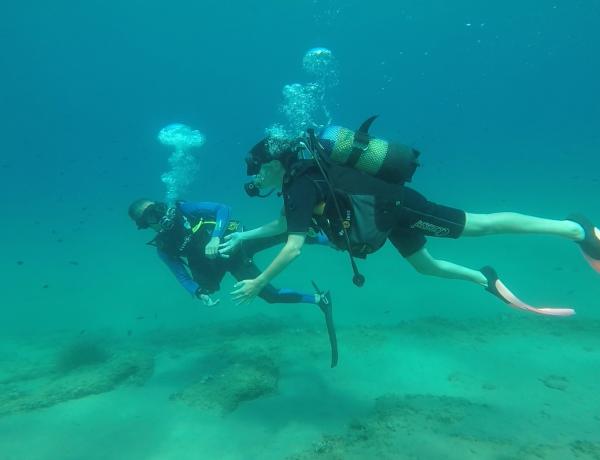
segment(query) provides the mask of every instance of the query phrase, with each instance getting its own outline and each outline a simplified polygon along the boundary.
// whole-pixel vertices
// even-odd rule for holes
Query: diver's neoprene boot
[[[330,291],[326,291],[328,292],[319,292],[320,299],[318,305],[325,315],[329,310],[330,312],[332,307],[331,296]]]
[[[591,223],[591,221],[581,214],[571,214],[566,219],[578,223],[584,230],[585,236],[582,241],[578,241],[575,243],[579,244],[583,252],[589,257],[600,262],[600,230]]]
[[[480,272],[486,277],[487,281],[487,287],[484,289],[494,295],[506,303],[511,303],[501,295],[496,286],[496,283],[499,279],[497,273],[493,267],[489,266],[485,266],[480,269]]]

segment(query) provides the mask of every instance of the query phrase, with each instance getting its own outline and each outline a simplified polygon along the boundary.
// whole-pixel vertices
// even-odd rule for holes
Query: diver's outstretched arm
[[[235,290],[232,292],[233,300],[237,303],[245,303],[250,301],[259,294],[262,289],[267,285],[293,261],[299,256],[307,235],[301,234],[290,234],[286,243],[278,254],[264,271],[260,275],[253,279],[240,281],[234,285]]]
[[[287,232],[287,222],[285,216],[281,215],[275,220],[255,229],[246,231],[240,233],[242,240],[249,240],[253,239],[269,237],[273,236],[280,235]]]
[[[276,220],[255,229],[241,232],[235,232],[225,236],[224,241],[219,247],[219,254],[224,257],[228,257],[236,251],[242,242],[255,239],[270,237],[283,234],[287,231],[287,221],[283,215]]]

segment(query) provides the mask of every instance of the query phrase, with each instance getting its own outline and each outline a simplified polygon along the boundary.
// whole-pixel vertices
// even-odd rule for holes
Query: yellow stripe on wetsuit
[[[212,221],[208,220],[200,219],[200,221],[195,225],[191,228],[193,234],[194,234],[199,230],[200,230],[203,225],[216,225],[216,221]],[[227,226],[227,230],[232,232],[237,230],[239,223],[238,221],[230,221]]]

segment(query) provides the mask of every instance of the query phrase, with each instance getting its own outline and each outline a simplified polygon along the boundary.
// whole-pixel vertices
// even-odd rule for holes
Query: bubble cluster
[[[161,175],[161,180],[167,187],[166,197],[167,204],[171,205],[185,193],[193,182],[196,175],[199,169],[199,164],[197,159],[192,150],[200,147],[205,143],[205,138],[198,130],[194,130],[185,124],[169,124],[158,133],[158,140],[164,145],[174,148],[168,160],[170,169]]]
[[[339,81],[338,76],[337,65],[333,54],[329,49],[317,47],[318,48],[313,48],[306,52],[303,59],[303,67],[306,72],[319,83],[327,88],[337,85]]]
[[[282,91],[283,101],[280,107],[280,112],[284,118],[284,122],[272,124],[266,131],[270,152],[275,155],[284,150],[296,139],[304,133],[307,129],[312,128],[318,130],[331,123],[331,117],[326,105],[327,91],[338,83],[337,67],[332,52],[325,48],[313,48],[306,53],[303,58],[303,68],[312,81],[305,83],[296,83],[285,85]]]
[[[185,124],[175,123],[162,128],[158,135],[158,139],[162,144],[175,147],[177,149],[187,149],[195,147],[200,147],[204,144],[205,140],[204,136],[197,130],[194,130]]]
[[[271,155],[276,156],[289,148],[291,144],[291,140],[295,139],[296,137],[292,132],[287,130],[285,126],[281,124],[276,123],[266,129],[267,148]]]

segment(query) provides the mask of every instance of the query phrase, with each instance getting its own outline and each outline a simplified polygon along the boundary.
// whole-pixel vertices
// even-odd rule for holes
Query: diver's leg
[[[220,261],[207,259],[202,253],[202,257],[188,257],[188,265],[193,278],[199,286],[201,290],[208,294],[214,293],[220,290],[220,284],[226,272]]]
[[[402,228],[406,232],[418,232],[428,236],[455,238],[462,236],[480,236],[505,233],[534,234],[554,235],[576,242],[580,247],[587,261],[594,269],[600,273],[600,228],[592,224],[585,216],[574,214],[563,220],[546,219],[512,212],[504,212],[488,214],[479,214],[467,213],[458,209],[440,205],[430,202],[423,196],[410,188],[406,188],[405,202],[398,219],[398,228]]]
[[[498,212],[500,213],[480,214],[466,213],[466,221],[462,236],[481,236],[506,233],[533,233],[538,234],[553,235],[569,239],[575,241],[580,241],[584,239],[585,233],[581,225],[571,220],[555,220],[542,218],[511,212]]]
[[[514,295],[502,282],[493,268],[488,266],[478,270],[471,269],[448,261],[434,259],[425,248],[426,240],[426,235],[453,238],[459,237],[464,229],[466,218],[466,214],[462,211],[428,202],[423,202],[418,194],[413,194],[411,201],[412,207],[405,209],[400,218],[397,226],[391,233],[389,239],[398,250],[418,272],[426,275],[444,278],[466,280],[482,286],[490,293],[497,297],[512,307],[539,314],[557,316],[568,316],[574,313],[572,309],[558,308],[537,308],[527,304]]]
[[[272,284],[268,284],[258,295],[268,303],[306,303],[318,306],[324,315],[331,349],[331,367],[336,367],[338,360],[338,354],[337,341],[333,318],[331,297],[329,292],[321,292],[315,285],[316,294],[304,294],[292,290],[275,288]],[[260,271],[254,263],[247,259],[238,258],[236,263],[230,265],[230,271],[235,278],[239,281],[250,279],[254,279],[260,275]]]
[[[259,296],[268,303],[301,303],[318,304],[314,294],[303,294],[290,289],[280,288],[275,288],[272,284],[268,284],[259,294]]]
[[[538,308],[530,306],[519,299],[502,283],[494,269],[488,266],[475,270],[451,262],[434,259],[425,248],[426,236],[456,238],[465,234],[468,218],[465,212],[457,209],[439,205],[428,201],[419,193],[407,188],[405,203],[395,228],[390,234],[389,239],[399,251],[419,273],[445,278],[467,280],[483,286],[486,290],[513,307],[540,314],[560,316],[567,316],[575,313],[570,309]],[[543,228],[544,222],[536,221],[537,228]]]
[[[419,273],[430,276],[470,281],[483,286],[487,286],[487,281],[484,275],[479,271],[475,270],[447,261],[434,259],[429,253],[425,247],[427,239],[425,235],[425,225],[420,228],[400,223],[391,233],[389,239],[398,251]],[[410,222],[428,222],[430,230],[443,224],[440,219],[424,218],[415,220],[411,211]],[[446,231],[444,235],[451,236],[459,233],[462,227],[458,225],[453,225],[454,229]],[[460,217],[453,220],[460,221],[465,221]]]
[[[305,294],[289,289],[281,289],[275,288],[272,284],[268,284],[258,295],[268,303],[300,303],[319,304],[320,298],[319,294]],[[239,281],[257,278],[261,272],[254,263],[248,260],[244,261],[240,259],[234,266],[230,267],[231,274]]]
[[[480,236],[505,233],[528,233],[558,236],[576,242],[580,247],[586,260],[594,270],[600,273],[600,229],[594,225],[583,215],[574,214],[563,220],[553,220],[509,212],[502,212],[489,214],[476,214],[466,213],[465,226],[463,236]]]
[[[404,227],[420,231],[426,235],[439,237],[480,236],[507,233],[534,233],[560,236],[575,241],[582,241],[586,234],[582,225],[572,220],[557,220],[547,219],[511,212],[503,212],[484,214],[465,213],[464,211],[430,202],[421,194],[407,187],[405,195],[405,202],[402,212],[402,216]]]
[[[475,270],[450,262],[442,260],[434,259],[424,247],[406,258],[411,265],[421,274],[451,279],[459,279],[473,282],[482,286],[489,292],[510,306],[526,311],[538,314],[550,316],[570,316],[574,314],[574,310],[567,308],[541,307],[535,307],[527,304],[514,295],[499,278],[496,272],[492,267],[486,266],[479,270]]]
[[[485,276],[481,271],[472,269],[444,260],[434,259],[425,247],[424,247],[406,258],[416,271],[424,275],[452,279],[459,279],[473,282],[482,286],[487,287],[487,280]]]

